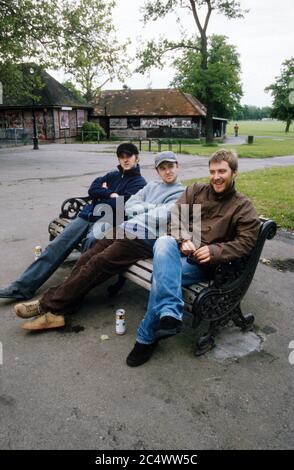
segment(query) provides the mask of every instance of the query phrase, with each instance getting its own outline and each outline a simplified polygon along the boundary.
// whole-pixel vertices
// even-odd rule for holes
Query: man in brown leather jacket
[[[210,183],[199,183],[189,186],[177,202],[177,206],[189,205],[189,219],[185,231],[181,229],[180,236],[175,235],[179,230],[178,223],[180,218],[176,216],[171,225],[170,235],[159,238],[154,246],[153,276],[147,311],[137,331],[137,339],[134,347],[127,358],[127,364],[134,367],[142,364],[150,359],[157,344],[158,339],[171,336],[181,331],[182,321],[182,310],[184,303],[182,299],[182,286],[187,286],[208,279],[213,266],[236,259],[249,254],[255,244],[260,226],[259,218],[249,199],[236,191],[235,183],[238,167],[237,155],[233,152],[225,150],[218,150],[209,160]],[[201,205],[201,229],[199,243],[193,235],[193,207],[196,203]]]

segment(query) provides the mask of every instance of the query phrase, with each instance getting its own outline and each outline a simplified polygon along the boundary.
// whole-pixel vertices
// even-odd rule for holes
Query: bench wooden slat
[[[152,274],[151,272],[141,267],[136,264],[134,264],[128,268],[127,272],[137,275],[142,278],[149,282],[151,282],[151,278]]]
[[[146,269],[150,271],[151,273],[153,270],[153,264],[152,259],[148,259],[144,260],[140,260],[135,264]]]
[[[128,272],[126,272],[122,275],[126,278],[132,281],[138,285],[145,288],[146,290],[150,291],[151,289],[151,283],[142,278],[135,274]]]

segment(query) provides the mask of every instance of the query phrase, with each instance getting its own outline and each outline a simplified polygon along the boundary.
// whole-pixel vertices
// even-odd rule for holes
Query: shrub
[[[97,140],[97,134],[99,131],[99,140],[101,140],[105,139],[106,135],[106,133],[102,127],[98,124],[93,122],[85,121],[82,127],[83,135],[84,140]]]

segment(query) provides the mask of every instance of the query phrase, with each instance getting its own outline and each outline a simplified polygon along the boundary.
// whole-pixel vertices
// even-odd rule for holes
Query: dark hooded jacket
[[[111,193],[116,193],[123,197],[125,202],[134,194],[144,187],[147,183],[140,173],[140,166],[138,165],[129,170],[123,171],[122,167],[118,164],[118,170],[110,172],[103,176],[95,179],[91,185],[88,191],[89,196],[92,198],[92,202],[84,207],[79,214],[79,217],[91,222],[94,222],[99,219],[102,215],[99,217],[93,216],[94,207],[98,204],[106,204],[111,206],[115,215],[116,202],[116,198],[110,198]],[[107,183],[107,188],[102,187],[102,183]]]

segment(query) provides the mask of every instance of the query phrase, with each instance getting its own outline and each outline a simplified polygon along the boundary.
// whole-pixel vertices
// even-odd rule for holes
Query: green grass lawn
[[[294,154],[294,139],[281,140],[277,140],[269,138],[263,139],[258,138],[254,140],[253,144],[234,145],[230,145],[220,144],[216,147],[200,146],[194,146],[193,151],[195,151],[195,154],[202,155],[210,155],[219,148],[234,149],[240,157],[255,158],[255,157],[262,158],[277,156],[290,155]],[[190,154],[192,149],[186,148],[186,146],[183,146],[184,153],[187,149]]]
[[[231,136],[234,135],[234,128],[235,122],[238,122],[239,128],[239,135],[269,136],[278,137],[290,137],[294,138],[294,124],[291,125],[289,133],[285,134],[285,129],[286,123],[279,121],[257,121],[259,120],[253,121],[230,121],[228,124],[227,135]]]
[[[237,190],[242,193],[248,196],[254,205],[259,215],[272,219],[283,228],[289,230],[294,230],[294,165],[287,167],[276,167],[263,170],[258,170],[246,173],[239,174],[236,181]],[[208,181],[208,178],[187,180],[182,182],[187,185],[197,181]]]
[[[239,157],[258,158],[264,158],[276,156],[294,155],[294,138],[283,140],[280,138],[264,138],[266,139],[255,138],[253,144],[234,145],[216,144],[212,146],[208,146],[197,144],[182,144],[181,149],[181,153],[194,155],[207,156],[218,150],[220,148],[233,149],[238,153]],[[172,144],[172,150],[177,153],[180,151],[179,144]],[[169,148],[168,144],[161,144],[161,151],[168,150]],[[153,151],[158,151],[158,145],[154,142],[151,149]],[[148,151],[148,144],[143,144],[141,150]]]

